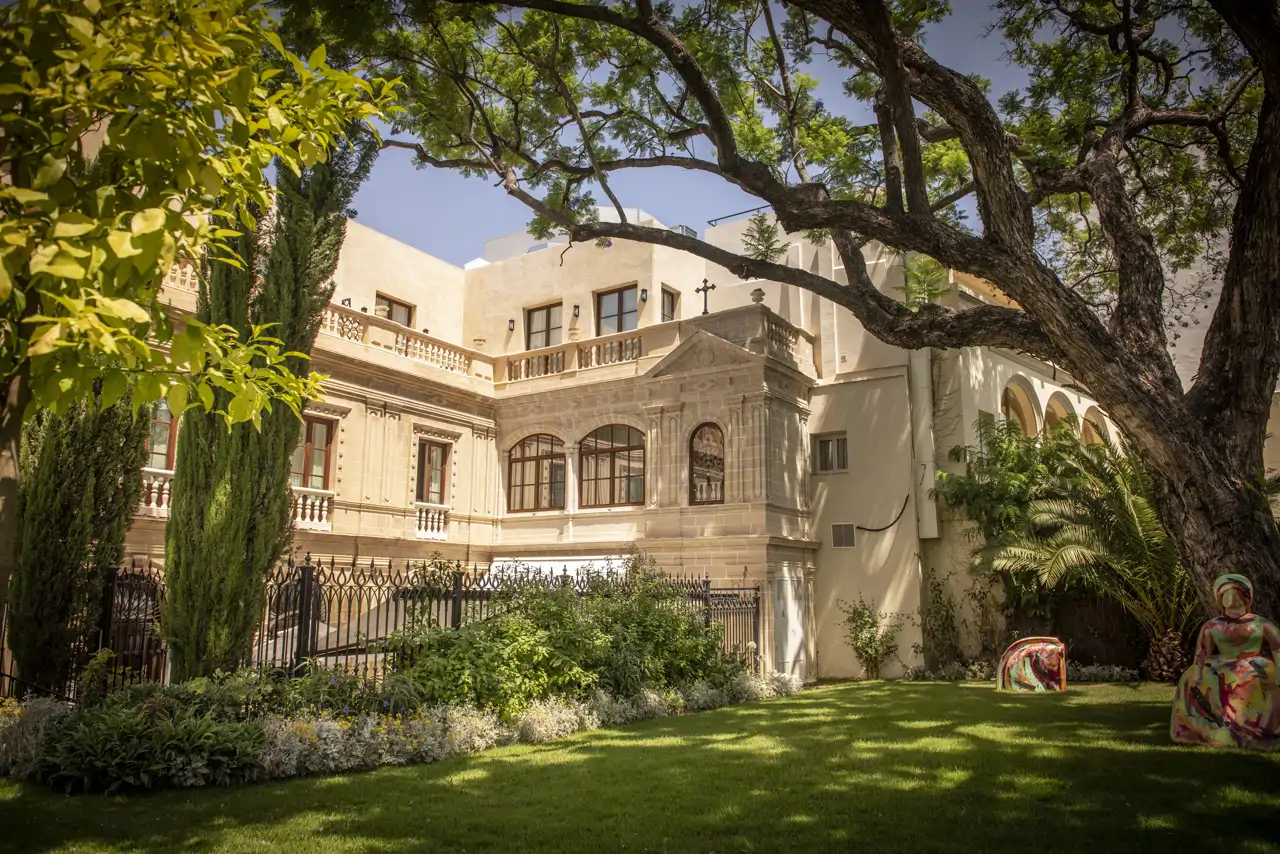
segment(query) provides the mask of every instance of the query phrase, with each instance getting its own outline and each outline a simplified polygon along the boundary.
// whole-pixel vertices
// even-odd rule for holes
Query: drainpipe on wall
[[[912,490],[914,494],[919,536],[922,540],[939,537],[936,501],[929,495],[936,478],[936,452],[934,436],[932,375],[932,351],[928,349],[910,350],[908,378],[913,460],[912,472],[913,476]]]

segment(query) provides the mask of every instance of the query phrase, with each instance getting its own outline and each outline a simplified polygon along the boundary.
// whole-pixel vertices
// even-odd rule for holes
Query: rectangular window
[[[676,319],[677,298],[677,294],[669,289],[663,288],[661,298],[661,316],[662,322],[669,322]]]
[[[562,342],[562,304],[557,304],[526,310],[526,349],[538,349],[557,345]]]
[[[448,455],[448,445],[424,440],[419,442],[418,451],[417,484],[415,496],[417,501],[440,505],[445,504],[445,468]]]
[[[414,310],[413,306],[387,297],[381,294],[377,294],[375,302],[375,308],[386,308],[386,318],[405,326],[412,326]]]
[[[162,399],[153,410],[150,422],[150,431],[148,439],[148,456],[147,467],[154,469],[173,470],[176,433],[176,426],[167,405]]]
[[[856,529],[855,525],[846,523],[838,523],[832,525],[832,548],[853,548],[855,545],[855,535]]]
[[[330,420],[304,419],[305,428],[302,440],[295,450],[293,457],[291,471],[291,482],[293,487],[324,490],[329,490],[330,453],[334,424]]]
[[[637,330],[638,322],[637,288],[635,285],[597,294],[597,335],[601,336]]]
[[[814,472],[819,473],[846,472],[848,467],[847,452],[847,437],[843,434],[816,437],[814,444]]]

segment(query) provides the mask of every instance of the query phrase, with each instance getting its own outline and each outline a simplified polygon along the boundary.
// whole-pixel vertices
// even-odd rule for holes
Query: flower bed
[[[682,596],[644,565],[632,565],[625,586],[603,579],[584,593],[564,588],[513,591],[507,608],[496,616],[451,630],[427,625],[395,635],[379,647],[387,667],[374,681],[314,665],[293,678],[279,671],[246,671],[195,679],[174,686],[136,685],[106,696],[96,689],[110,663],[104,655],[88,667],[78,689],[79,709],[45,699],[0,707],[0,773],[77,792],[219,785],[436,760],[516,742],[540,743],[586,730],[791,693],[800,688],[794,677],[758,678],[747,672],[745,655],[723,653],[712,627],[682,606]]]
[[[543,743],[584,731],[793,693],[802,688],[795,677],[778,675],[765,679],[742,673],[724,690],[699,682],[679,691],[645,690],[632,697],[618,697],[601,690],[586,700],[556,697],[535,701],[505,721],[494,712],[468,705],[434,706],[393,714],[267,716],[239,721],[222,712],[189,704],[172,710],[148,699],[115,698],[95,709],[77,709],[50,699],[35,699],[20,705],[8,699],[0,710],[0,774],[79,792],[227,785],[307,775],[342,773],[391,765],[431,762],[514,743]]]

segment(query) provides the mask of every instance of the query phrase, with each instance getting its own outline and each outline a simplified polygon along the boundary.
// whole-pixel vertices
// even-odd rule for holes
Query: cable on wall
[[[910,502],[911,493],[908,491],[903,503],[902,507],[896,517],[888,524],[882,527],[872,528],[860,526],[856,526],[857,530],[867,532],[883,532],[895,526],[900,520],[904,514],[907,507]]]

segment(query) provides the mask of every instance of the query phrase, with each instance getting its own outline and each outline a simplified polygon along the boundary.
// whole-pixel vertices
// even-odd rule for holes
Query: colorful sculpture
[[[1066,690],[1066,652],[1064,644],[1058,638],[1046,637],[1027,637],[1019,640],[1010,645],[1002,655],[997,673],[997,686],[998,690],[1033,692],[1054,692]]]
[[[1220,615],[1204,623],[1197,642],[1194,664],[1183,673],[1174,696],[1170,732],[1172,739],[1179,743],[1267,750],[1280,749],[1280,689],[1277,685],[1277,674],[1280,670],[1280,630],[1271,622],[1252,613],[1253,588],[1249,580],[1242,575],[1230,574],[1219,577],[1214,584],[1215,599]]]

